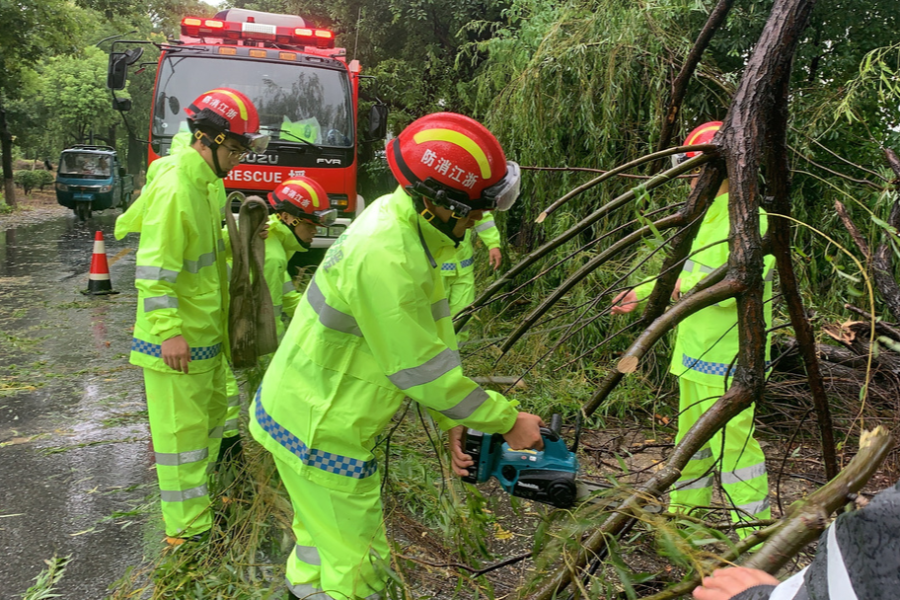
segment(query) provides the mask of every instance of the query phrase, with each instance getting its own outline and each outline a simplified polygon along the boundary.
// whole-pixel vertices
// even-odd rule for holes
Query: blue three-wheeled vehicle
[[[56,193],[59,204],[73,210],[78,218],[83,221],[91,217],[92,212],[121,206],[124,211],[129,206],[133,190],[133,179],[131,175],[127,175],[119,160],[115,150],[110,146],[76,145],[64,150],[61,155],[56,178]]]

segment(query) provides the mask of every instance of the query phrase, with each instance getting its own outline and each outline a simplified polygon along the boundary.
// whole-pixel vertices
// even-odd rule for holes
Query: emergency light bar
[[[306,46],[313,46],[324,49],[334,48],[334,35],[331,31],[319,29],[280,26],[251,22],[224,21],[219,19],[206,19],[194,17],[186,17],[182,20],[181,29],[182,35],[198,38],[203,37],[212,37],[233,41],[243,40],[250,41],[267,41],[282,44]]]

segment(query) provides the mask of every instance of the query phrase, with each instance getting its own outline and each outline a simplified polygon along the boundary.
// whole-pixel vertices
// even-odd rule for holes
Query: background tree
[[[12,140],[8,126],[5,104],[8,100],[18,98],[22,88],[23,73],[45,56],[73,50],[77,45],[76,40],[80,32],[77,16],[80,11],[64,0],[49,0],[38,2],[15,0],[0,0],[0,22],[3,26],[0,30],[0,145],[6,202],[12,206],[16,206],[12,161]]]
[[[42,94],[44,104],[52,109],[53,118],[47,123],[65,146],[74,143],[86,143],[91,136],[111,146],[116,147],[115,127],[120,117],[112,107],[110,93],[106,86],[107,54],[96,47],[87,47],[78,54],[50,58],[41,68]],[[126,91],[116,93],[120,97],[129,98]]]

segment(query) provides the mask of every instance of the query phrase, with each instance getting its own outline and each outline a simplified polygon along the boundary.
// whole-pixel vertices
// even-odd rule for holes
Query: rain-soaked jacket
[[[898,598],[900,587],[900,483],[877,494],[866,507],[853,512],[842,514],[820,537],[814,561],[807,567],[778,586],[759,585],[733,596],[730,600],[883,600]]]
[[[161,359],[161,344],[165,340],[182,334],[191,349],[190,371],[194,373],[210,370],[220,363],[219,354],[226,349],[228,292],[224,245],[219,229],[225,204],[224,185],[198,152],[189,147],[190,134],[180,134],[174,138],[170,155],[154,162],[148,172],[148,180],[138,200],[116,222],[115,236],[119,240],[132,231],[141,234],[136,260],[135,286],[138,290],[138,306],[130,360],[132,364],[165,372],[173,372]]]
[[[500,236],[495,224],[493,214],[487,212],[481,220],[477,221],[474,227],[466,232],[464,239],[459,245],[455,253],[441,263],[441,274],[448,277],[464,275],[473,272],[474,256],[474,239],[476,235],[482,240],[488,249],[500,248]]]
[[[377,437],[407,396],[429,409],[444,430],[460,423],[488,433],[510,431],[518,414],[514,404],[498,393],[485,391],[463,373],[439,267],[442,258],[454,249],[451,240],[417,215],[410,197],[399,187],[394,194],[377,199],[331,246],[297,308],[293,320],[266,373],[251,411],[250,429],[254,437],[279,459],[293,466],[297,473],[326,488],[351,492],[377,486],[376,466],[372,451]]]
[[[733,366],[739,346],[736,299],[731,298],[697,312],[687,318],[678,325],[676,341],[669,372],[687,380],[710,386],[722,386],[726,374],[733,377]],[[707,212],[692,246],[691,255],[682,267],[680,293],[685,294],[710,273],[727,262],[729,253],[728,241],[706,248],[710,244],[728,239],[730,232],[727,193],[716,197]],[[772,285],[774,273],[774,257],[768,254],[764,259],[764,316],[767,330],[771,328],[772,318]],[[655,282],[648,282],[634,288],[639,300],[643,301],[649,296]],[[768,225],[766,213],[760,209],[760,232],[764,236]],[[770,347],[766,344],[766,361],[770,360]]]
[[[292,318],[296,308],[300,301],[301,295],[297,290],[288,271],[288,263],[295,253],[306,251],[291,230],[275,215],[270,215],[268,235],[265,242],[264,276],[273,304],[278,338],[281,339],[285,332],[284,319]],[[231,254],[229,234],[226,226],[222,231],[229,263],[231,260]]]

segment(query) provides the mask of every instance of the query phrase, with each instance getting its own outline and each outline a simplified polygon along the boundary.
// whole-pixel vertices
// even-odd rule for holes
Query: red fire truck
[[[320,229],[313,248],[327,248],[364,206],[363,198],[357,194],[357,110],[361,67],[356,59],[347,63],[345,49],[335,48],[334,32],[308,26],[302,17],[231,8],[220,12],[214,18],[186,17],[182,20],[180,41],[159,45],[160,55],[153,95],[149,143],[149,162],[167,154],[174,135],[188,129],[184,108],[206,91],[224,86],[240,90],[254,102],[260,117],[261,131],[272,136],[265,154],[250,154],[225,179],[225,188],[233,200],[252,194],[264,195],[293,176],[309,176],[323,185],[340,217],[333,227]],[[108,87],[122,90],[128,64],[136,63],[139,51],[111,52]],[[383,139],[386,125],[386,107],[378,103],[370,113],[368,138]],[[113,101],[117,108],[127,110],[121,99]]]

